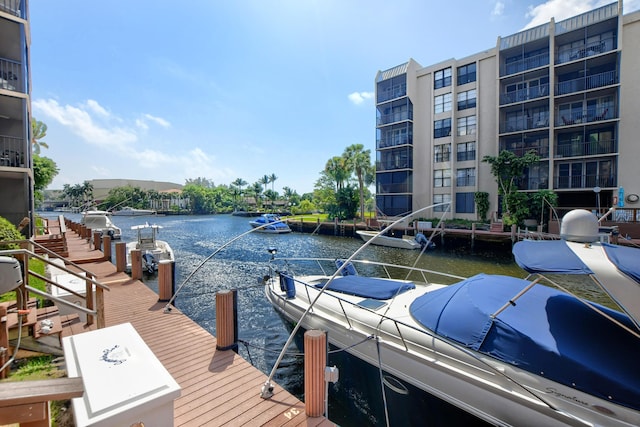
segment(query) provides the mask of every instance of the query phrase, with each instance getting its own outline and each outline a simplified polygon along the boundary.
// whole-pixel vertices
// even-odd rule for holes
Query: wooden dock
[[[306,417],[304,403],[275,383],[274,394],[269,400],[260,397],[261,388],[268,377],[232,350],[222,351],[216,349],[216,338],[174,307],[169,314],[164,311],[166,304],[158,301],[158,295],[141,282],[122,272],[117,272],[115,265],[108,261],[104,261],[102,252],[91,248],[86,239],[69,230],[67,234],[67,246],[70,260],[95,274],[98,281],[109,286],[111,291],[105,293],[105,319],[107,327],[129,322],[168,371],[181,387],[181,396],[174,401],[174,426],[335,426],[323,417]],[[96,329],[95,324],[88,328],[82,323],[76,323],[63,330],[63,337]]]

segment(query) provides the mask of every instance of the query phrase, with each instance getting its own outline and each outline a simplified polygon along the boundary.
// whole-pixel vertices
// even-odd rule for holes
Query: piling
[[[173,296],[174,291],[173,280],[173,266],[174,262],[170,260],[160,260],[158,267],[158,294],[159,298],[158,301],[162,302],[166,302],[170,301]]]
[[[140,280],[142,277],[142,255],[140,249],[131,250],[131,275],[132,279],[136,280]]]
[[[7,361],[9,357],[9,335],[7,323],[7,310],[6,306],[0,306],[0,366],[4,366]],[[5,379],[8,375],[9,369],[10,371],[10,366],[6,366],[4,370],[0,371],[0,379]]]
[[[116,262],[116,268],[117,272],[121,272],[125,271],[126,267],[126,242],[118,242],[115,244]]]
[[[102,245],[104,257],[105,260],[110,261],[112,256],[111,238],[112,237],[107,234],[106,234],[102,236]]]
[[[216,350],[228,350],[230,349],[237,350],[237,290],[225,290],[216,293],[216,335],[217,339]]]
[[[310,330],[304,333],[304,372],[305,412],[308,417],[318,417],[323,415],[324,404],[325,394],[324,396],[325,386],[324,373],[327,360],[327,350],[326,333],[319,330]]]

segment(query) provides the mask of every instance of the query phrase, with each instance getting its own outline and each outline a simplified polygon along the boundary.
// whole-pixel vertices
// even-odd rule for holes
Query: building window
[[[450,93],[449,93],[434,97],[434,109],[436,114],[448,111],[451,111],[452,107],[452,94]]]
[[[445,69],[434,72],[434,89],[437,89],[450,86],[451,84],[452,71],[450,67]]]
[[[476,81],[476,63],[472,63],[464,66],[458,67],[457,72],[457,84],[460,85]]]
[[[476,157],[475,142],[470,142],[466,143],[461,143],[457,144],[457,156],[456,158],[458,162],[464,161],[475,160]]]
[[[436,120],[434,123],[434,138],[450,136],[451,130],[451,118],[446,118],[448,119]]]
[[[472,135],[476,133],[476,120],[475,116],[466,116],[468,117],[457,118],[457,135],[460,136],[468,135]]]
[[[463,193],[456,193],[456,207],[455,209],[456,213],[474,213],[475,211],[474,192],[465,192]]]
[[[450,169],[440,169],[438,170],[434,170],[434,187],[451,187],[451,173]]]
[[[436,204],[448,203],[449,205],[451,202],[451,195],[449,194],[434,194],[433,197],[433,203]],[[451,206],[447,205],[441,205],[439,206],[435,206],[433,209],[434,212],[444,212],[449,210]]]
[[[434,148],[434,162],[446,162],[450,161],[450,154],[451,148],[450,144],[442,144],[440,145],[435,145]]]
[[[456,179],[456,187],[472,186],[476,185],[475,184],[475,168],[464,168],[457,170]]]
[[[462,110],[470,108],[476,108],[476,89],[471,90],[459,93],[457,97],[457,109]]]

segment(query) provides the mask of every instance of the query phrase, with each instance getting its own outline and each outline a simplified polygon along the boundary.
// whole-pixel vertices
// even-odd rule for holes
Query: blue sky
[[[186,179],[207,178],[219,186],[241,178],[251,184],[265,175],[276,174],[275,189],[280,192],[286,185],[301,194],[311,191],[327,161],[353,143],[363,144],[375,161],[375,130],[374,81],[376,73],[413,59],[424,66],[452,58],[461,58],[494,47],[498,36],[507,36],[527,27],[575,15],[611,1],[581,0],[479,0],[435,2],[420,0],[296,0],[176,1],[150,0],[96,2],[84,0],[30,0],[33,116],[49,126],[42,155],[52,158],[61,170],[48,189],[56,189],[94,179],[144,179],[184,184]],[[640,9],[640,0],[624,1],[624,14]]]

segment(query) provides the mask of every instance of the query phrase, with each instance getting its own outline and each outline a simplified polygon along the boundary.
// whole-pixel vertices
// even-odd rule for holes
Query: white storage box
[[[180,396],[180,387],[144,342],[130,323],[110,327],[63,338],[63,346],[69,377],[82,377],[85,390],[84,397],[73,399],[73,408],[76,426],[129,426],[140,421],[146,426],[173,426],[174,417],[173,413],[174,399]]]

